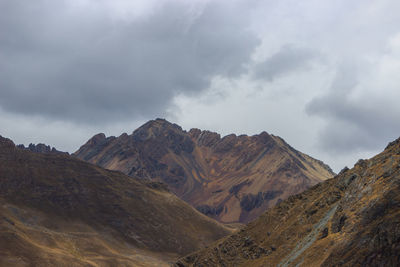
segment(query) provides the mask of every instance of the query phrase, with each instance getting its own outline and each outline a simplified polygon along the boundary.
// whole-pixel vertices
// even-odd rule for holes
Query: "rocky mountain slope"
[[[164,186],[156,182],[138,181],[119,172],[106,170],[67,155],[47,153],[35,153],[16,147],[12,141],[0,137],[0,266],[165,266],[167,261],[195,250],[232,232],[215,221],[202,214],[166,190]]]
[[[321,266],[400,266],[400,138],[388,145],[382,153],[368,160],[361,160],[351,169],[345,169],[336,177],[319,184],[300,194],[292,196],[264,214],[237,233],[218,241],[208,248],[192,254],[180,260],[175,266]]]
[[[168,185],[170,190],[205,214],[222,222],[248,222],[257,217],[268,208],[291,195],[298,193],[323,180],[333,177],[333,173],[329,167],[321,162],[292,148],[282,139],[264,132],[258,135],[250,136],[243,135],[237,136],[233,134],[223,137],[216,133],[194,129],[187,132],[177,125],[158,118],[145,124],[129,135],[125,133],[118,137],[107,137],[103,134],[96,135],[92,138],[76,152],[74,156],[108,169],[121,171],[129,175],[162,182]]]

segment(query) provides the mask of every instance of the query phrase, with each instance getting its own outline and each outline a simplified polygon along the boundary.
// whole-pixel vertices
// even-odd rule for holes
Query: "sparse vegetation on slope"
[[[319,184],[300,194],[290,197],[252,222],[239,232],[216,242],[212,246],[182,258],[175,266],[360,266],[398,266],[400,262],[400,138],[390,144],[382,153],[368,160],[361,160],[351,169],[344,169],[338,176],[325,182]]]
[[[2,262],[12,262],[37,265],[62,265],[71,261],[81,265],[103,265],[107,263],[138,263],[140,257],[149,262],[160,262],[156,258],[171,259],[197,249],[231,232],[230,230],[197,211],[166,190],[163,186],[153,182],[140,182],[119,172],[106,170],[67,155],[35,153],[17,148],[10,140],[0,137],[0,198],[1,202],[0,233],[0,250]]]

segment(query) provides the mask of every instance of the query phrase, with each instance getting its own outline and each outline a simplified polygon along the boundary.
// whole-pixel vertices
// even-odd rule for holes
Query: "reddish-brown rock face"
[[[177,125],[158,119],[147,123],[135,131],[130,135],[124,134],[119,137],[107,137],[103,134],[96,135],[78,150],[74,155],[79,158],[112,170],[118,170],[131,176],[159,181],[167,184],[170,190],[205,214],[224,222],[249,222],[257,217],[268,208],[291,195],[298,193],[319,182],[332,177],[333,173],[329,167],[321,162],[295,150],[282,139],[264,132],[258,135],[250,136],[243,135],[237,136],[233,134],[223,137],[216,133],[194,129],[187,132]]]
[[[385,151],[368,160],[359,160],[352,169],[345,168],[335,178],[322,182],[300,194],[290,197],[265,213],[242,229],[234,234],[215,243],[207,248],[182,258],[175,266],[183,267],[192,266],[308,266],[400,266],[400,138],[388,145]]]

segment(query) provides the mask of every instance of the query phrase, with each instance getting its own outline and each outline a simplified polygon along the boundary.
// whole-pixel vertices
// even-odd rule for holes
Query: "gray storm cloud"
[[[301,48],[297,47],[294,45],[287,45],[282,46],[279,51],[275,53],[262,62],[257,64],[254,69],[254,77],[257,79],[262,79],[268,81],[272,81],[277,78],[287,75],[293,72],[300,71],[304,71],[310,68],[312,62],[318,58],[318,53],[309,49]]]
[[[350,63],[347,63],[339,66],[335,77],[328,92],[324,96],[317,97],[310,101],[306,107],[306,112],[311,115],[318,116],[326,120],[327,124],[321,131],[319,135],[319,144],[324,150],[333,153],[344,153],[379,149],[382,144],[382,140],[392,140],[400,136],[400,124],[397,122],[400,117],[400,109],[390,101],[390,97],[397,97],[383,88],[375,88],[372,94],[366,92],[357,97],[352,97],[355,90],[359,90],[368,89],[366,83],[360,82],[360,78],[367,80],[367,77],[358,77],[357,67]]]
[[[68,5],[68,1],[27,1],[17,0],[15,1],[0,1],[1,14],[0,19],[0,78],[1,82],[0,105],[4,110],[24,114],[36,114],[48,117],[88,123],[128,118],[153,117],[163,113],[173,97],[179,93],[196,94],[207,88],[213,76],[236,76],[245,71],[245,66],[259,41],[248,29],[248,18],[237,5],[211,2],[198,8],[195,16],[183,2],[167,2],[148,15],[129,20],[111,18],[104,10],[81,10]]]
[[[131,131],[147,120],[162,116],[186,128],[195,127],[218,131],[224,134],[235,133],[255,134],[264,130],[282,137],[295,147],[329,163],[338,171],[346,164],[351,165],[360,157],[372,156],[381,150],[387,143],[400,135],[400,107],[398,103],[400,96],[400,1],[390,0],[319,1],[313,0],[297,1],[293,0],[271,1],[247,0],[137,0],[133,1],[77,0],[0,0],[0,123],[3,129],[1,134],[25,143],[51,141],[51,145],[71,152],[97,132],[115,135]],[[66,137],[65,132],[75,131]]]

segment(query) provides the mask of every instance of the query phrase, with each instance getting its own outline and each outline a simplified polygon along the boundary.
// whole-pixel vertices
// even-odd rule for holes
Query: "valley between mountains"
[[[264,132],[254,136],[230,135],[223,137],[216,133],[194,129],[186,131],[179,126],[162,119],[157,119],[148,122],[130,134],[112,138],[98,133],[71,155],[42,144],[25,146],[15,144],[7,138],[0,137],[0,266],[279,266],[398,266],[400,260],[400,139],[391,142],[384,151],[371,159],[358,161],[352,169],[345,168],[337,175],[324,163],[294,149],[281,138]]]

